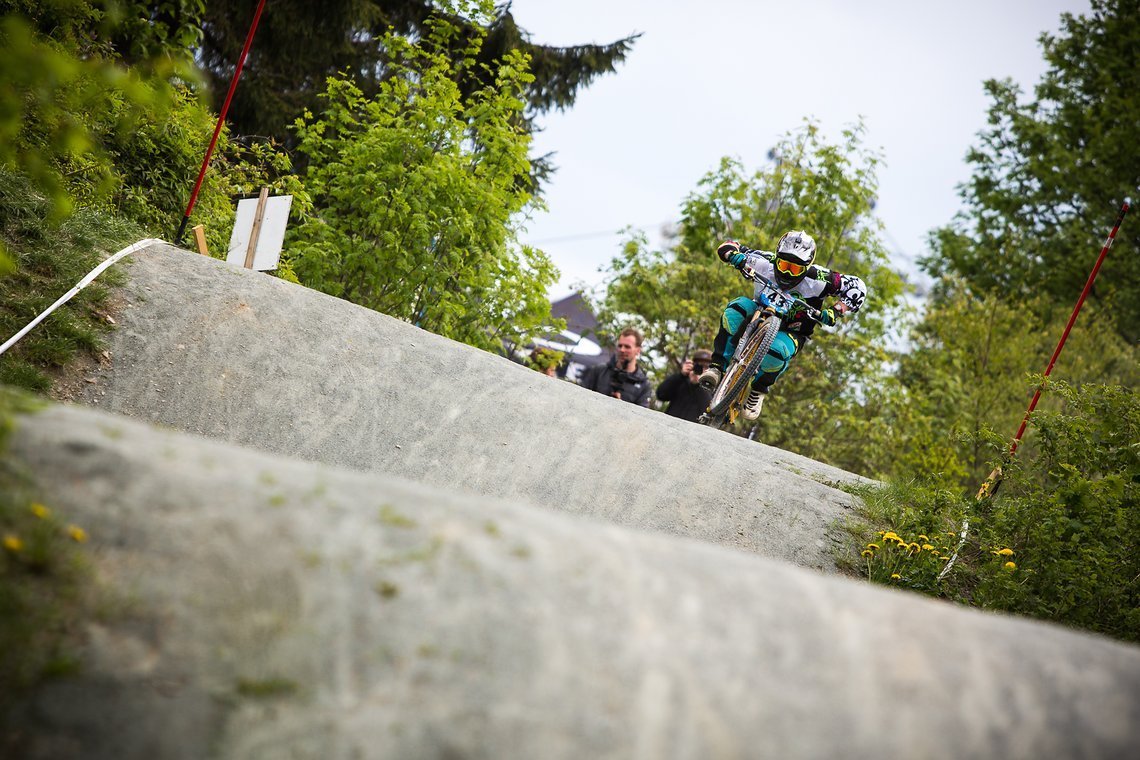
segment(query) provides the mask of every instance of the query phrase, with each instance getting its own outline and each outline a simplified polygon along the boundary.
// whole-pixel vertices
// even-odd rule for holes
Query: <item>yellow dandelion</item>
[[[71,538],[78,543],[85,543],[88,539],[88,533],[82,528],[73,524],[68,526],[67,532]]]
[[[897,573],[895,573],[890,576],[891,580],[897,580],[901,579],[901,575]]]
[[[912,543],[908,545],[908,549],[912,552],[917,553],[922,549],[918,543]]]
[[[939,559],[945,561],[949,561],[950,557],[948,556],[939,556]]]
[[[998,556],[1011,556],[1015,553],[1012,549],[1008,548],[1001,548],[1003,549],[991,552]]]
[[[920,534],[917,538],[925,542],[928,542],[929,540],[928,536]]]
[[[872,551],[868,550],[864,550],[861,552],[861,556],[865,557],[872,558],[874,557],[874,553]]]
[[[5,548],[12,552],[17,552],[21,551],[23,547],[23,543],[21,539],[13,534],[6,534],[3,539],[3,544]]]
[[[1012,571],[1016,570],[1016,564],[1011,561],[1004,563],[1003,567],[1008,571]]]
[[[868,549],[873,550],[871,551],[877,550],[881,547],[877,544],[875,543],[870,543],[866,545]]]
[[[921,549],[927,551],[935,551],[935,547],[932,545],[928,543],[923,543]]]
[[[50,516],[50,509],[41,503],[33,503],[29,506],[32,512],[37,518],[46,519]]]
[[[898,541],[901,538],[893,531],[886,531],[882,536],[884,540],[894,540]]]

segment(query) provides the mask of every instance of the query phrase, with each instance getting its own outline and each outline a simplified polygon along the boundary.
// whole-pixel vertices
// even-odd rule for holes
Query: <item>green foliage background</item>
[[[194,19],[202,4],[190,1],[156,4],[59,0],[55,2],[7,2],[0,9],[0,82],[0,151],[0,267],[13,275],[0,281],[0,325],[9,336],[28,323],[98,263],[102,255],[145,236],[171,239],[217,119],[201,97],[188,46],[198,37]],[[300,212],[307,208],[307,198],[285,154],[266,143],[235,144],[223,130],[194,215],[205,226],[212,253],[223,257],[234,217],[233,198],[267,185],[275,192],[293,192]],[[102,282],[81,293],[73,309],[58,312],[0,359],[0,380],[41,392],[48,387],[47,373],[62,367],[79,351],[97,352],[106,323],[93,308],[116,277],[112,272]]]
[[[257,44],[250,54],[243,80],[247,84],[236,91],[229,116],[238,134],[271,135],[290,146],[295,136],[288,127],[306,111],[321,111],[320,94],[328,77],[349,73],[366,98],[373,98],[390,75],[384,38],[392,32],[408,40],[428,37],[431,19],[443,16],[458,32],[444,52],[452,60],[463,97],[494,85],[495,73],[505,55],[515,50],[528,58],[533,79],[524,83],[519,95],[526,102],[518,121],[529,132],[536,130],[535,117],[555,108],[565,109],[573,106],[579,91],[600,77],[615,72],[632,50],[637,34],[608,43],[559,46],[539,44],[515,22],[509,2],[471,13],[470,4],[414,0],[275,0],[260,21]],[[202,19],[203,37],[199,52],[214,95],[214,106],[219,107],[258,0],[206,0]],[[532,163],[532,174],[540,181],[553,170],[549,156],[538,156]],[[469,40],[479,38],[474,67],[458,65],[470,57]]]

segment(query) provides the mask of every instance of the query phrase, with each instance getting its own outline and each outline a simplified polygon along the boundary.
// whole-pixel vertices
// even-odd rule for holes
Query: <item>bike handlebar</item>
[[[805,311],[809,318],[818,323],[821,322],[822,316],[820,310],[816,309],[800,298],[783,292],[775,287],[755,270],[749,267],[744,267],[739,270],[742,276],[749,280],[762,286],[766,292],[778,295],[792,306],[796,306]],[[775,304],[771,305],[781,316],[785,316],[791,311],[790,307],[780,310]]]

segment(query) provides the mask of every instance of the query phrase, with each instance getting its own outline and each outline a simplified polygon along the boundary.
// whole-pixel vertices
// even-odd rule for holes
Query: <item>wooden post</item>
[[[263,187],[260,193],[258,203],[256,210],[245,260],[244,267],[248,269],[252,269],[258,240],[268,198],[268,187]]]
[[[204,231],[204,225],[200,224],[192,228],[198,251],[200,254],[208,256],[209,254]]]

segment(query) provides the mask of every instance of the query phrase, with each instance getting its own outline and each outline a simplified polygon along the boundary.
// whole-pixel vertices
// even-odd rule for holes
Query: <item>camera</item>
[[[630,373],[620,369],[614,371],[611,381],[611,393],[618,393],[622,391],[625,383],[630,379]]]

